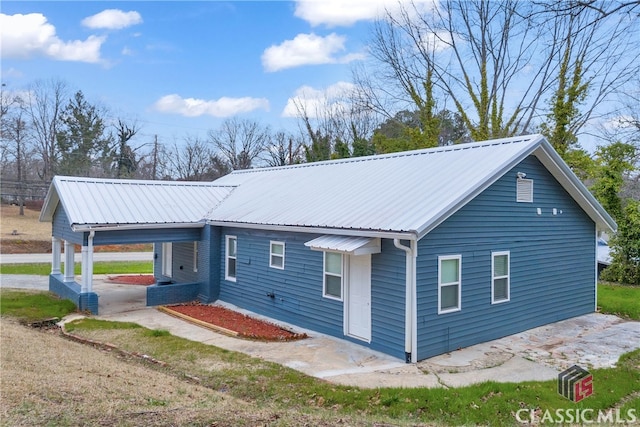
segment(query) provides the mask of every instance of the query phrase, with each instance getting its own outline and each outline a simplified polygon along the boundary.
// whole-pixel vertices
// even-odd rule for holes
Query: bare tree
[[[214,180],[230,172],[230,168],[228,164],[213,153],[206,142],[196,137],[186,137],[181,146],[175,144],[172,152],[169,156],[169,160],[173,171],[173,175],[177,180],[190,181],[209,181]]]
[[[115,160],[116,178],[131,177],[137,169],[136,150],[131,147],[129,142],[140,130],[140,128],[136,121],[129,123],[119,117],[114,125],[116,132],[117,144],[112,153],[112,155]]]
[[[357,103],[353,91],[346,91],[339,95],[333,94],[318,98],[306,99],[303,95],[293,101],[300,124],[300,132],[303,139],[309,142],[304,145],[305,157],[307,162],[326,160],[333,158],[340,158],[373,154],[373,150],[370,139],[376,124],[373,112],[370,108],[362,108]]]
[[[366,104],[378,110],[386,110],[389,118],[400,109],[423,110],[429,99],[429,90],[434,91],[433,98],[452,102],[474,140],[508,136],[533,131],[550,106],[544,102],[557,92],[559,70],[568,51],[567,74],[571,79],[576,75],[589,92],[579,116],[573,118],[573,131],[579,131],[600,104],[640,67],[632,35],[637,35],[637,21],[614,13],[602,20],[588,15],[591,10],[583,9],[578,17],[553,13],[536,4],[514,0],[495,1],[479,0],[444,0],[428,11],[420,10],[414,3],[406,4],[399,14],[389,14],[375,26],[371,50],[376,65],[371,74],[355,73]]]
[[[23,101],[20,97],[3,91],[1,96],[2,100],[0,106],[2,129],[1,136],[3,148],[3,160],[10,162],[9,158],[13,158],[12,167],[7,167],[9,164],[3,167],[2,177],[5,182],[4,187],[13,187],[19,207],[19,215],[23,216],[26,191],[26,165],[29,154],[29,131],[25,117],[26,115]],[[7,170],[12,170],[12,177],[6,175]],[[7,185],[7,178],[13,178],[8,181],[13,185]]]
[[[228,163],[233,170],[248,169],[254,166],[254,161],[262,155],[266,148],[270,138],[270,130],[256,121],[245,119],[232,118],[224,121],[218,130],[208,132],[209,139],[220,153],[221,157]]]
[[[42,168],[39,172],[40,179],[48,183],[56,173],[56,168],[59,157],[59,151],[56,140],[61,124],[61,117],[67,97],[68,91],[66,83],[60,80],[51,80],[47,81],[39,80],[33,84],[28,93],[27,105],[29,120],[32,127],[36,149],[42,161]]]
[[[266,152],[265,161],[267,165],[272,167],[290,165],[303,162],[302,161],[303,144],[292,135],[283,131],[280,131],[275,133],[266,148]]]

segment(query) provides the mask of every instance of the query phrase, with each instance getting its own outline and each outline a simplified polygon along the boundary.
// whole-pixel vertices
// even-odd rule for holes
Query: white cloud
[[[615,131],[628,129],[632,129],[636,127],[638,122],[638,119],[630,115],[620,115],[607,119],[606,121],[602,122],[602,126],[607,130],[613,130]]]
[[[124,11],[117,9],[108,9],[96,14],[88,17],[82,20],[82,25],[94,29],[120,29],[139,24],[143,22],[141,15],[135,11],[124,12]]]
[[[419,11],[424,11],[433,8],[439,0],[351,0],[347,1],[343,0],[298,0],[296,4],[295,15],[296,16],[308,22],[313,26],[324,25],[331,27],[334,26],[349,26],[359,21],[363,20],[368,21],[378,19],[383,17],[387,11],[392,14],[397,13],[403,5],[409,10],[413,11],[414,6]]]
[[[154,103],[153,108],[157,111],[165,113],[177,114],[188,117],[195,117],[205,115],[209,115],[215,117],[229,117],[240,113],[244,113],[260,109],[267,111],[269,110],[269,101],[264,98],[255,98],[249,97],[235,98],[223,97],[217,100],[206,100],[191,98],[183,98],[176,94],[170,94],[162,97]]]
[[[39,13],[10,15],[0,14],[0,41],[2,57],[27,59],[34,56],[42,56],[57,60],[96,63],[100,61],[100,49],[107,37],[90,36],[85,40],[62,41],[57,37],[55,27],[47,22],[47,18]]]
[[[282,113],[282,117],[298,117],[302,111],[310,118],[316,118],[328,112],[336,113],[342,111],[348,111],[349,104],[348,102],[349,94],[355,90],[355,85],[351,83],[340,81],[324,89],[316,89],[309,86],[303,86],[297,89],[293,97],[289,98],[285,107]]]
[[[363,54],[349,54],[341,56],[336,56],[337,53],[345,50],[345,37],[332,33],[325,37],[320,36],[313,34],[299,34],[292,40],[287,40],[278,46],[274,45],[266,49],[262,56],[262,64],[266,71],[271,72],[304,65],[311,65],[335,63],[344,63],[363,58]]]

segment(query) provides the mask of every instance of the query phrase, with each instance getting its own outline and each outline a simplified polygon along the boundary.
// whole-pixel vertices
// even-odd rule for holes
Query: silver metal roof
[[[615,227],[615,223],[589,193],[540,134],[383,155],[304,164],[294,166],[237,171],[215,181],[216,184],[238,186],[219,207],[211,212],[208,219],[214,223],[256,224],[266,226],[310,227],[338,231],[360,232],[355,234],[376,236],[380,233],[410,233],[419,238],[439,224],[530,154],[545,157],[547,165],[562,184],[573,189],[570,193],[583,201],[581,205],[601,228],[608,229]]]
[[[40,216],[40,221],[50,221],[58,203],[62,203],[72,227],[77,228],[149,224],[153,225],[203,223],[207,212],[216,207],[234,188],[206,183],[104,179],[56,176],[53,180]]]
[[[215,224],[371,237],[420,238],[445,220],[529,155],[535,155],[596,224],[599,230],[614,231],[616,224],[544,138],[539,134],[406,152],[280,167],[236,171],[211,183],[117,180],[59,177],[54,179],[41,214],[41,220],[50,221],[58,201],[62,203],[73,226],[128,224],[200,224],[205,221]]]

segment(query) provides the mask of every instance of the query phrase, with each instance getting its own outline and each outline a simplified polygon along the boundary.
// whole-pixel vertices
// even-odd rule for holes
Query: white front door
[[[371,339],[371,255],[365,255],[357,256],[351,255],[349,258],[347,290],[347,302],[345,315],[346,329],[347,336],[348,335],[368,341]]]

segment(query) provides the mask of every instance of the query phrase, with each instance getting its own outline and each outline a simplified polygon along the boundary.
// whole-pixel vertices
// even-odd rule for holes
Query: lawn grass
[[[179,377],[198,377],[203,385],[214,390],[223,390],[235,397],[262,405],[275,403],[291,409],[303,411],[309,408],[336,411],[349,417],[360,415],[409,423],[414,422],[453,425],[517,425],[514,415],[518,409],[547,409],[554,414],[557,409],[591,408],[595,411],[608,409],[640,392],[640,350],[625,354],[616,368],[596,369],[590,370],[594,377],[594,394],[580,403],[573,403],[558,394],[556,381],[509,383],[490,382],[452,389],[442,388],[392,388],[364,389],[327,383],[283,366],[171,335],[165,332],[159,333],[145,329],[134,329],[123,335],[108,335],[109,341],[128,351],[143,353],[169,364],[164,368]],[[117,322],[88,322],[81,320],[72,323],[75,333],[81,335],[85,333],[96,339],[97,328],[104,332],[107,324],[119,329]],[[219,368],[209,369],[213,362]],[[624,405],[634,405],[634,400]]]
[[[602,313],[611,314],[634,320],[640,320],[640,287],[636,286],[629,286],[606,283],[602,283],[598,285],[598,292],[597,296],[599,309]]]
[[[50,293],[27,291],[0,289],[0,315],[7,315],[25,322],[48,319],[55,317],[61,318],[70,313],[76,311],[76,307],[72,301],[59,298]]]
[[[557,381],[510,383],[489,382],[457,388],[389,388],[369,389],[331,384],[286,367],[242,354],[174,336],[163,330],[151,330],[132,323],[114,322],[88,318],[67,323],[67,329],[78,335],[101,341],[107,341],[131,353],[143,354],[166,363],[163,367],[154,365],[148,369],[158,369],[178,379],[193,381],[212,390],[223,391],[231,396],[260,405],[275,405],[285,410],[320,413],[342,414],[346,417],[364,417],[378,420],[382,423],[405,424],[421,423],[441,425],[518,425],[514,414],[520,409],[539,413],[546,411],[588,409],[595,413],[617,407],[623,410],[634,409],[636,414],[640,414],[640,349],[623,355],[615,368],[591,369],[594,385],[593,395],[578,403],[574,403],[557,394]],[[74,311],[74,306],[65,306],[52,313],[49,308],[63,303],[50,294],[2,290],[2,316],[23,317],[26,308],[30,318],[44,318],[63,315],[64,310]]]
[[[94,274],[153,274],[153,261],[112,261],[108,262],[102,261],[94,263]],[[0,264],[0,274],[40,275],[45,276],[51,273],[51,263],[27,263],[25,264]],[[77,275],[81,274],[81,264],[75,264],[73,272]],[[63,262],[61,268],[65,265]]]

